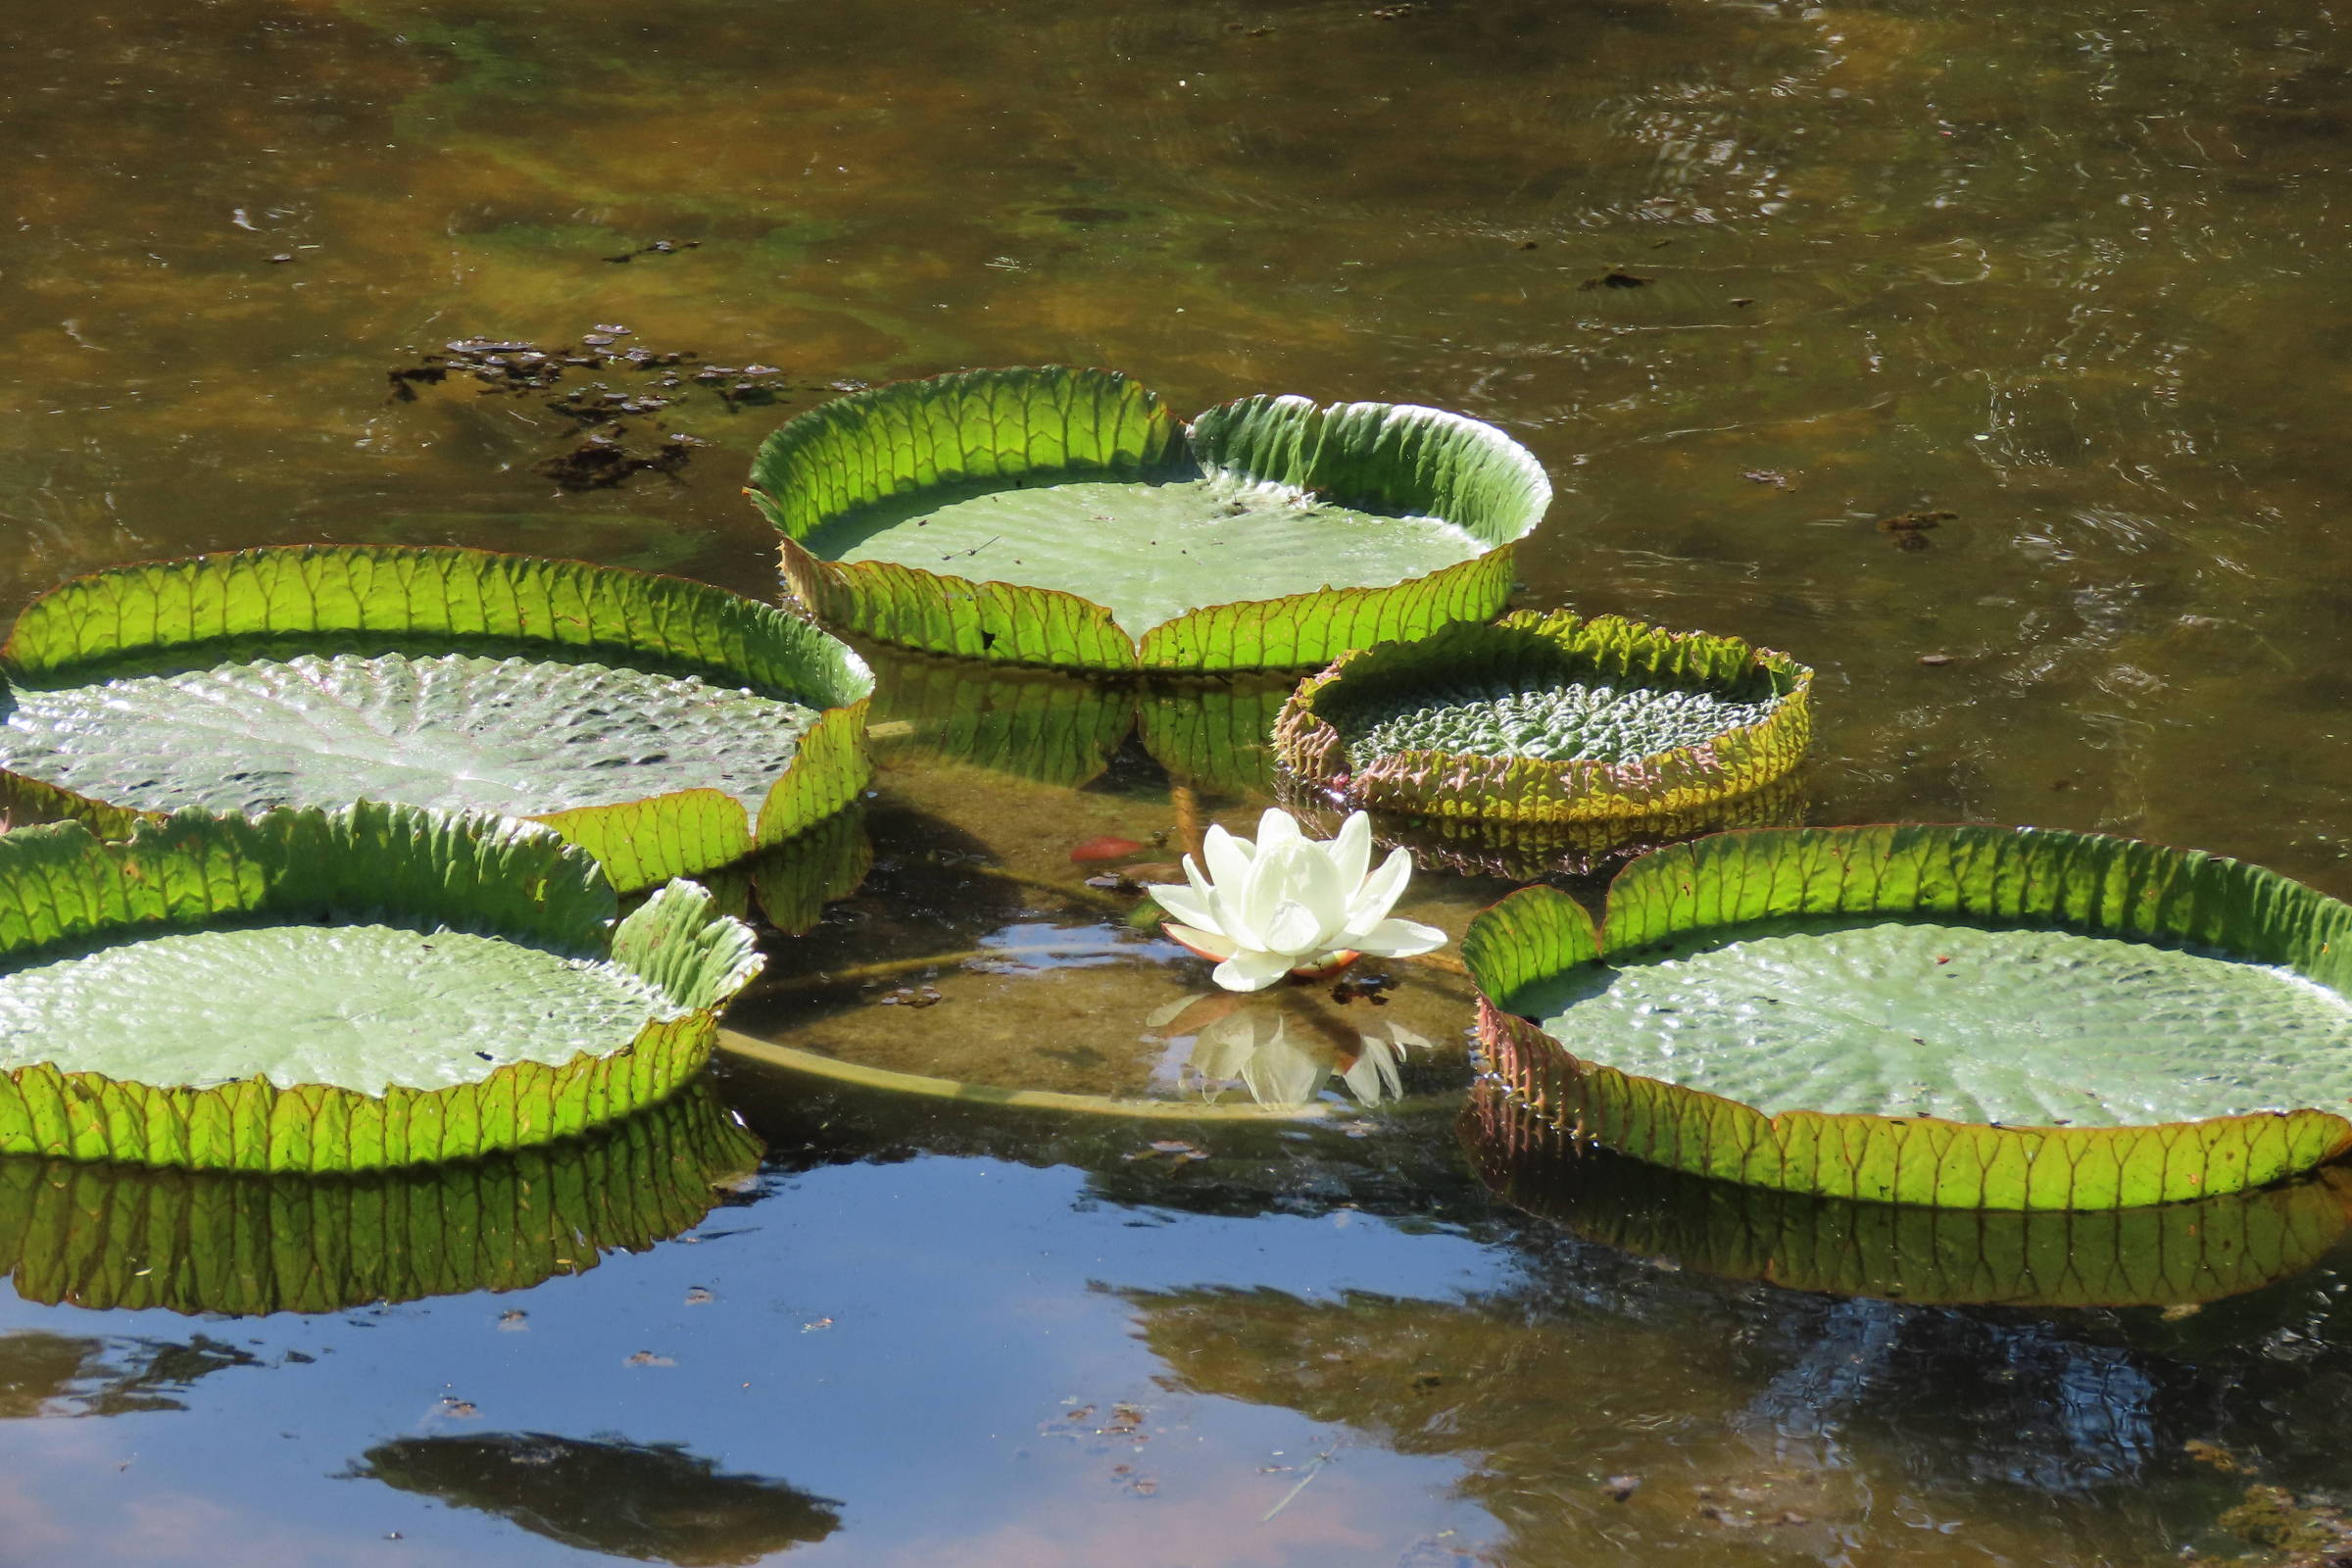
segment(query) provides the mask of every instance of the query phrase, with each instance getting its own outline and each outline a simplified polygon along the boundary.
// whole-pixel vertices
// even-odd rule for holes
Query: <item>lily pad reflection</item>
[[[363,1304],[486,1290],[514,1290],[595,1266],[604,1251],[644,1250],[700,1222],[719,1199],[719,1185],[756,1169],[760,1148],[704,1080],[696,1080],[665,1102],[591,1135],[470,1161],[350,1176],[192,1171],[22,1156],[0,1157],[0,1261],[18,1295],[29,1300],[102,1308],[161,1308],[189,1313],[332,1312]]]
[[[714,1462],[673,1445],[575,1439],[535,1432],[401,1439],[370,1448],[346,1478],[377,1480],[393,1488],[503,1517],[520,1528],[574,1548],[636,1560],[701,1568],[753,1563],[795,1546],[824,1540],[840,1527],[839,1500],[814,1495],[774,1478],[718,1471]]]
[[[815,925],[827,903],[855,894],[873,864],[874,851],[865,826],[865,808],[860,804],[836,812],[771,849],[695,878],[711,893],[719,911],[748,920],[760,919],[787,935],[800,936]]]
[[[1275,782],[1269,734],[1295,680],[1248,673],[1224,676],[1090,679],[1045,670],[1020,668],[860,643],[860,651],[876,669],[878,693],[870,736],[881,759],[912,750],[1060,787],[1079,787],[1099,777],[1130,735],[1180,783],[1225,796],[1261,797]]]
[[[1463,1142],[1482,1180],[1507,1200],[1593,1242],[1730,1278],[1761,1281],[1792,1289],[1928,1303],[2051,1306],[2188,1305],[2239,1295],[2317,1265],[2352,1225],[2352,1172],[2339,1167],[2261,1191],[2130,1209],[1976,1211],[1818,1197],[1691,1176],[1612,1153],[1554,1128],[1491,1083],[1476,1091],[1461,1122]]]

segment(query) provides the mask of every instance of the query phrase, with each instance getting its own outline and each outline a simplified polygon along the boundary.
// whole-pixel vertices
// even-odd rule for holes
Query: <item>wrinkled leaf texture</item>
[[[0,1072],[0,1152],[214,1169],[332,1171],[368,1169],[456,1158],[547,1142],[609,1121],[673,1094],[709,1057],[719,1010],[762,962],[744,925],[710,913],[709,893],[691,883],[671,883],[615,925],[616,896],[594,860],[554,834],[513,819],[451,816],[411,808],[361,803],[340,811],[277,810],[253,819],[188,811],[138,825],[125,843],[105,843],[75,822],[0,834],[0,964],[98,941],[237,923],[304,923],[389,918],[450,927],[564,951],[607,955],[682,1009],[671,1019],[648,1021],[626,1048],[556,1066],[514,1061],[471,1082],[426,1091],[394,1086],[379,1096],[320,1084],[279,1089],[258,1076],[206,1088],[147,1085],[44,1062]]]
[[[1305,668],[1379,640],[1421,636],[1449,621],[1494,614],[1508,598],[1513,545],[1535,527],[1550,501],[1549,482],[1532,456],[1494,427],[1435,409],[1365,403],[1320,407],[1301,397],[1251,396],[1209,411],[1185,427],[1139,382],[1113,371],[1046,368],[967,371],[874,389],[829,403],[786,423],[763,442],[747,494],[782,534],[783,572],[794,593],[823,624],[899,645],[972,658],[1102,671]],[[1279,485],[1396,514],[1436,516],[1462,528],[1488,548],[1474,559],[1394,584],[1207,604],[1131,638],[1103,605],[1058,590],[933,572],[880,561],[843,563],[820,558],[803,543],[826,523],[863,507],[929,488],[1002,480],[1197,478],[1205,474]],[[1205,590],[1221,595],[1249,587],[1221,577]]]
[[[717,788],[673,790],[621,804],[554,811],[535,818],[598,857],[614,885],[628,892],[727,863],[787,838],[854,800],[870,775],[862,736],[872,678],[856,655],[808,622],[703,583],[579,563],[455,548],[307,546],[253,550],[116,568],[70,581],[31,603],[0,650],[0,681],[19,690],[102,682],[113,674],[310,652],[448,651],[471,646],[643,663],[790,698],[820,710],[755,815]],[[44,817],[74,818],[114,836],[148,814],[14,773],[0,772],[0,805]],[[233,767],[233,757],[188,758],[187,766]]]
[[[1490,1070],[1543,1117],[1580,1138],[1668,1168],[1765,1187],[1868,1200],[1990,1209],[2110,1209],[2201,1198],[2264,1186],[2352,1151],[2352,1122],[2342,1110],[2310,1107],[2138,1126],[2022,1126],[1963,1123],[1931,1117],[1792,1111],[1770,1117],[1749,1105],[1577,1057],[1514,1006],[1529,988],[1571,969],[1685,934],[1800,915],[1945,917],[1978,924],[2054,927],[2128,940],[2184,944],[2293,971],[2339,993],[2352,991],[2352,907],[2269,871],[2220,857],[2111,837],[2028,829],[1926,825],[1732,831],[1632,861],[1612,883],[1601,926],[1575,900],[1551,888],[1526,888],[1474,917],[1461,951],[1480,995],[1480,1031]]]
[[[1350,653],[1301,684],[1277,720],[1273,738],[1278,765],[1308,787],[1369,809],[1576,832],[1579,850],[1592,857],[1617,823],[1634,836],[1671,837],[1671,824],[1783,779],[1797,764],[1810,739],[1812,670],[1780,654],[1705,633],[1676,633],[1617,617],[1521,612],[1494,623],[1453,624],[1418,641],[1390,643]],[[1768,716],[1706,741],[1620,763],[1494,757],[1427,749],[1394,752],[1359,769],[1350,766],[1348,742],[1363,717],[1469,679],[1526,688],[1593,679],[1707,690],[1742,703],[1776,699]]]

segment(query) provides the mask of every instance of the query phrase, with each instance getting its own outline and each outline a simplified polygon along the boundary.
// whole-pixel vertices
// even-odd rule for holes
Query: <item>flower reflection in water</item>
[[[1433,1049],[1430,1040],[1384,1016],[1357,1023],[1296,989],[1269,994],[1203,993],[1187,996],[1154,1011],[1146,1019],[1147,1033],[1175,1045],[1190,1042],[1190,1051],[1174,1073],[1180,1089],[1213,1100],[1238,1085],[1260,1106],[1295,1106],[1314,1101],[1335,1080],[1361,1104],[1370,1106],[1401,1098],[1403,1065],[1409,1051]]]

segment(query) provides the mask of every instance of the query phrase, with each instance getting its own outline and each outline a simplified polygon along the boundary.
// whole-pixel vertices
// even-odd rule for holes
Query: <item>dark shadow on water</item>
[[[247,1352],[200,1334],[182,1342],[137,1338],[65,1336],[37,1330],[22,1330],[0,1336],[0,1419],[119,1414],[185,1409],[179,1396],[200,1378],[226,1368],[262,1364]]]
[[[820,1497],[771,1478],[727,1472],[677,1446],[568,1438],[537,1433],[401,1439],[372,1447],[345,1474],[502,1517],[524,1530],[574,1548],[636,1560],[701,1568],[753,1563],[794,1546],[823,1541],[840,1527],[839,1500]]]

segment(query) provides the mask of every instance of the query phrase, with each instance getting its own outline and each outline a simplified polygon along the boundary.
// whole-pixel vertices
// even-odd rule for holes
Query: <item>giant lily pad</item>
[[[2121,1209],[1995,1211],[1861,1201],[1701,1178],[1616,1154],[1567,1133],[1490,1083],[1475,1092],[1461,1121],[1464,1144],[1481,1178],[1507,1200],[1593,1242],[1716,1275],[1799,1290],[1926,1303],[2051,1307],[2180,1305],[2210,1301],[2257,1289],[2318,1265],[2352,1227],[2352,1169],[2339,1165],[2265,1188],[2178,1202]]]
[[[94,1308],[161,1308],[189,1313],[336,1312],[376,1301],[400,1301],[477,1291],[513,1291],[595,1266],[605,1251],[645,1250],[699,1223],[716,1203],[721,1184],[756,1169],[760,1148],[703,1079],[661,1103],[607,1127],[543,1146],[430,1166],[338,1176],[158,1169],[57,1158],[0,1156],[0,1267],[22,1298]]]
[[[533,818],[594,853],[624,891],[723,864],[784,839],[851,801],[868,777],[861,733],[872,679],[851,651],[804,621],[713,587],[643,573],[471,550],[306,547],[261,550],[113,569],[67,583],[27,607],[0,653],[0,802],[120,833],[136,819],[189,807],[252,813],[279,807],[332,808],[363,798]]]
[[[1615,617],[1585,619],[1560,612],[1514,613],[1494,624],[1456,623],[1416,642],[1392,642],[1350,653],[1301,684],[1276,723],[1275,748],[1280,765],[1338,804],[1427,816],[1577,831],[1586,842],[1621,823],[1638,836],[1767,786],[1793,768],[1809,740],[1811,670],[1784,657],[1724,636],[1674,633]]]
[[[1645,856],[1617,875],[1601,924],[1550,888],[1526,889],[1477,916],[1464,942],[1493,1070],[1556,1124],[1608,1148],[1693,1174],[1848,1198],[1984,1208],[2118,1208],[2202,1197],[2264,1185],[2352,1150],[2352,906],[2251,865],[2127,840],[2026,829],[1913,827],[1737,831]]]
[[[783,535],[783,566],[793,591],[824,624],[926,651],[1094,670],[1303,668],[1383,638],[1419,636],[1448,621],[1494,614],[1508,597],[1513,543],[1533,530],[1549,502],[1549,484],[1535,458],[1492,425],[1428,408],[1362,403],[1320,408],[1304,398],[1257,396],[1223,405],[1183,425],[1142,385],[1115,372],[1054,368],[968,371],[857,393],[788,421],[762,444],[749,494]]]
[[[106,844],[74,822],[0,835],[0,1152],[205,1168],[338,1171],[438,1160],[551,1141],[664,1097],[700,1067],[711,1047],[717,1010],[760,966],[747,927],[711,913],[710,894],[691,883],[671,883],[616,923],[616,897],[591,857],[531,823],[365,803],[333,812],[284,809],[252,819],[191,811],[138,827],[126,844]]]

